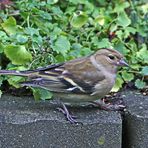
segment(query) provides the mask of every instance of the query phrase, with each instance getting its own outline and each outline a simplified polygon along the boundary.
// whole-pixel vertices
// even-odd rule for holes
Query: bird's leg
[[[62,106],[62,108],[58,107],[60,108],[57,108],[59,111],[63,113],[68,121],[72,123],[78,123],[75,119],[76,117],[70,114],[66,106],[63,102],[61,102]]]
[[[101,99],[99,100],[90,102],[101,109],[109,111],[120,111],[125,109],[125,105],[123,104],[123,100],[119,100],[115,102],[111,102],[105,103],[107,102],[103,99],[102,101]]]

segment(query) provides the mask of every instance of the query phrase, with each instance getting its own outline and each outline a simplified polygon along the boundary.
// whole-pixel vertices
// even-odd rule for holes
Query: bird
[[[19,84],[22,86],[37,87],[42,88],[48,90],[53,93],[53,98],[58,98],[62,103],[64,109],[58,109],[65,114],[67,119],[71,122],[75,122],[75,120],[69,112],[66,107],[65,103],[74,104],[81,104],[98,100],[102,98],[110,92],[113,87],[115,83],[118,67],[123,66],[129,66],[125,60],[124,56],[118,51],[114,49],[107,48],[103,48],[99,49],[94,53],[84,57],[82,57],[61,63],[53,64],[33,70],[20,71],[10,70],[0,70],[0,75],[13,75],[27,77],[28,80]]]

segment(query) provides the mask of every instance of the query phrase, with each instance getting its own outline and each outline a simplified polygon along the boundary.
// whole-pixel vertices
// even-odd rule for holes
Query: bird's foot
[[[106,100],[102,99],[104,100],[99,100],[94,102],[90,102],[93,104],[103,110],[112,111],[123,111],[126,107],[124,104],[123,100],[119,99],[121,100],[117,100],[111,101],[106,103]]]
[[[58,107],[60,108],[57,108],[58,110],[64,114],[67,120],[71,123],[75,123],[75,124],[79,122],[76,120],[76,116],[71,115],[68,110],[64,103],[62,103],[62,108]]]

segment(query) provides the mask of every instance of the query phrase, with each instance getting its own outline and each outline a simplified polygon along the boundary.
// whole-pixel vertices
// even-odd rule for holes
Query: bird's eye
[[[116,59],[115,58],[115,56],[111,55],[107,56],[112,60]]]

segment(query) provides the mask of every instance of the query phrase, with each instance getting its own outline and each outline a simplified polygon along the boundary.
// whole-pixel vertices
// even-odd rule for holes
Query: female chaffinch
[[[124,60],[124,58],[122,54],[115,50],[111,49],[103,48],[104,49],[100,49],[95,53],[91,55],[62,63],[50,65],[46,67],[36,69],[36,70],[19,71],[1,70],[0,71],[0,75],[12,75],[23,76],[28,77],[28,81],[24,82],[21,83],[22,86],[26,86],[39,87],[46,89],[52,92],[53,93],[53,97],[56,98],[60,99],[61,101],[65,103],[76,104],[80,104],[82,103],[95,101],[103,97],[110,92],[115,82],[117,71],[117,67],[120,66],[128,66],[128,65]],[[65,110],[61,109],[61,110],[66,116],[69,121],[73,123],[75,121],[69,113],[64,104],[62,104]]]

